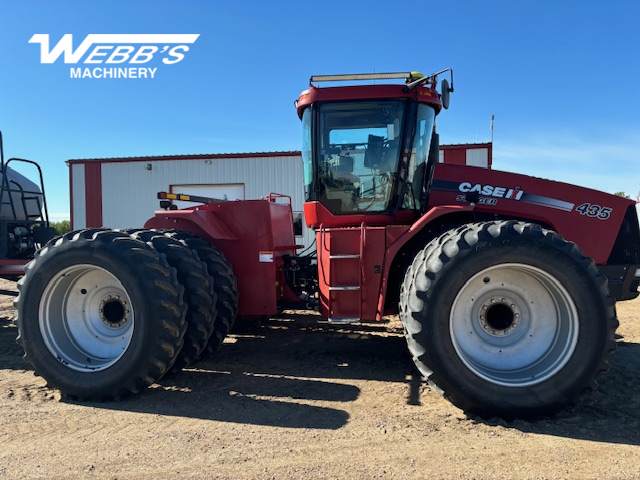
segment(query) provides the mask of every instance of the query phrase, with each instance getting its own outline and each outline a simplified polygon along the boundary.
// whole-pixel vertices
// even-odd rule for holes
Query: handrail
[[[3,140],[2,133],[0,130],[0,170],[4,172],[4,157]]]
[[[273,203],[276,203],[277,199],[288,199],[288,204],[292,206],[292,200],[291,196],[283,194],[272,192],[270,192],[270,193],[262,198],[266,200]]]
[[[360,257],[360,279],[359,284],[360,288],[359,295],[359,320],[362,321],[362,305],[364,300],[365,284],[366,283],[365,278],[364,258],[364,254],[366,239],[366,226],[363,221],[361,224]]]
[[[323,264],[323,257],[322,253],[327,251],[324,240],[325,234],[325,229],[322,223],[319,228],[320,232],[320,242],[322,249],[318,257],[319,267],[319,271],[322,271],[322,279],[325,286],[332,286],[326,281],[325,270]],[[330,295],[329,297],[329,303],[331,302]]]
[[[19,158],[11,158],[4,163],[2,167],[3,184],[7,178],[6,174],[8,169],[9,164],[13,161],[18,162],[22,162],[36,166],[39,176],[41,192],[34,192],[28,191],[25,193],[30,193],[41,194],[43,202],[44,210],[43,223],[48,227],[50,226],[49,221],[49,217],[45,191],[43,175],[42,170],[40,166],[37,162],[30,160]],[[9,195],[12,191],[9,187]],[[25,216],[28,214],[25,208]],[[14,218],[15,216],[15,208],[14,210]],[[0,196],[0,201],[2,200]],[[8,180],[7,183],[8,186]],[[24,189],[23,192],[24,195]]]

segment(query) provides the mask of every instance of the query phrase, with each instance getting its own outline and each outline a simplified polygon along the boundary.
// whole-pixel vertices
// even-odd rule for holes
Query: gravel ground
[[[599,390],[585,398],[580,406],[537,422],[490,420],[469,417],[422,383],[407,354],[399,321],[367,326],[338,326],[318,323],[316,315],[291,312],[253,334],[231,335],[215,357],[165,379],[142,394],[121,402],[80,403],[63,400],[58,392],[46,388],[44,380],[34,376],[15,342],[16,332],[11,295],[0,295],[0,461],[0,477],[8,479],[42,478],[133,479],[218,478],[226,479],[397,478],[640,478],[640,299],[617,304],[620,322],[618,351],[611,359],[611,371],[601,379]],[[13,283],[1,281],[0,289],[15,291]]]

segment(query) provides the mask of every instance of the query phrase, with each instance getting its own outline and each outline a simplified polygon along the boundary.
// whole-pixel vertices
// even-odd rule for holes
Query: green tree
[[[631,196],[627,195],[625,192],[619,191],[620,192],[615,192],[615,195],[618,196],[629,199],[631,199]]]
[[[54,228],[55,228],[56,231],[58,235],[63,235],[71,230],[70,221],[68,220],[64,220],[62,221],[54,222],[50,222],[50,226]]]

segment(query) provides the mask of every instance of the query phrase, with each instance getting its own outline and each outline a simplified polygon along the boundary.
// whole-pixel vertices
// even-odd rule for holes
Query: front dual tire
[[[445,233],[431,241],[416,257],[405,275],[400,302],[401,318],[410,351],[419,370],[434,387],[462,409],[486,417],[497,416],[508,418],[548,415],[577,402],[584,392],[596,388],[596,378],[608,368],[608,357],[616,348],[614,333],[617,326],[613,299],[609,294],[605,278],[599,273],[592,260],[584,256],[575,244],[566,241],[556,233],[534,224],[514,221],[500,221],[471,224]]]

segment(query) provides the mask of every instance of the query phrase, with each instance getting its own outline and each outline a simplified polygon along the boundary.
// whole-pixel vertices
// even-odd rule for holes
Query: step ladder
[[[329,252],[328,260],[330,265],[322,265],[323,278],[321,280],[328,289],[327,302],[327,307],[329,314],[328,320],[331,322],[350,323],[362,321],[362,306],[364,298],[363,283],[364,274],[363,269],[363,259],[365,244],[366,225],[362,222],[359,231],[340,229],[335,229],[336,234],[353,236],[359,233],[358,252],[348,253],[330,254],[337,249],[326,242],[328,234],[335,233],[331,230],[320,226],[320,242],[324,251]],[[341,301],[357,303],[358,316],[337,316],[333,314],[335,305]],[[336,274],[341,268],[348,267],[351,262],[351,269],[356,260],[358,264],[357,271],[357,281],[352,284],[346,284],[339,279],[340,275]],[[318,261],[323,262],[321,254]]]

